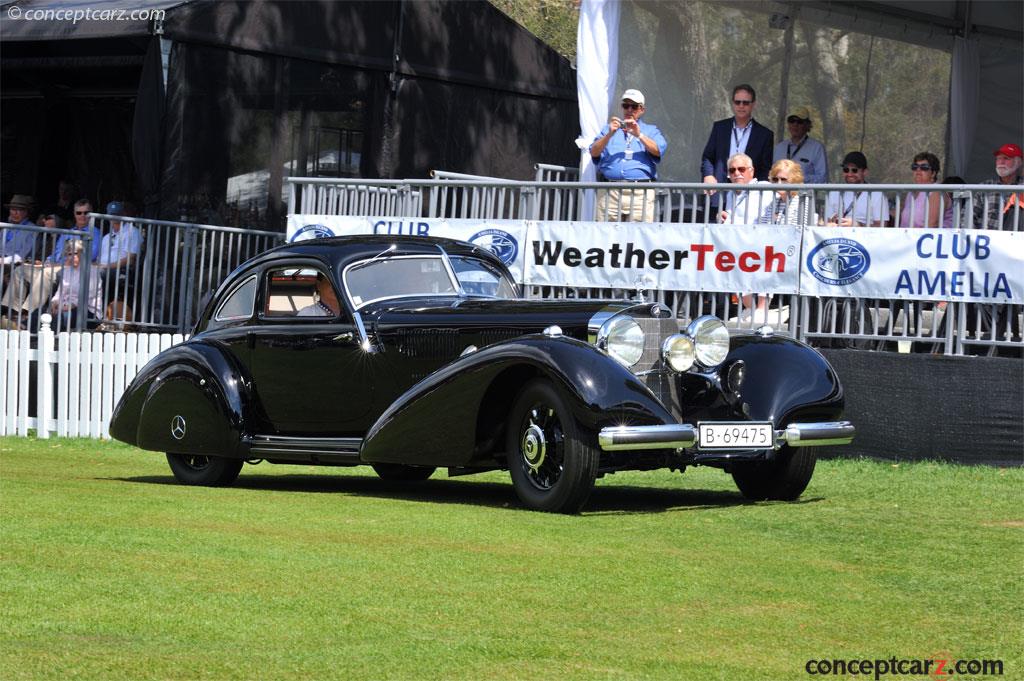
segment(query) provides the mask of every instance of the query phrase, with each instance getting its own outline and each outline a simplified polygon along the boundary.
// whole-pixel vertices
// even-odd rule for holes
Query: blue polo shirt
[[[54,249],[50,256],[46,258],[46,262],[57,263],[62,263],[64,258],[63,253],[65,245],[70,238],[78,238],[65,234],[61,234],[58,238],[55,244]],[[102,237],[101,231],[98,226],[91,227],[92,238],[90,247],[91,249],[91,256],[90,261],[95,261],[99,254]],[[76,226],[72,229],[78,229]]]
[[[598,172],[608,181],[657,180],[657,165],[667,150],[667,141],[656,125],[646,123],[641,119],[638,123],[641,133],[654,141],[661,155],[656,158],[647,152],[642,142],[621,130],[616,132],[609,141],[596,162]],[[610,126],[606,124],[591,144],[608,133]],[[627,150],[632,150],[632,158],[628,158]]]

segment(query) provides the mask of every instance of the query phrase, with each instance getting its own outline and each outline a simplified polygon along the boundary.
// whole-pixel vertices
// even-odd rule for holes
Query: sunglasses
[[[775,183],[787,183],[789,182],[789,178],[779,176],[775,176],[770,178],[770,182]]]
[[[622,102],[622,108],[628,110],[641,108],[641,104]]]
[[[797,123],[801,124],[805,123],[805,120],[794,116],[790,116],[792,117],[787,118],[787,123],[792,124],[797,124]]]
[[[751,168],[747,167],[733,167],[728,169],[728,173],[744,173],[746,172]]]
[[[734,99],[733,104],[737,106],[746,106],[751,105],[753,100],[746,100]]]
[[[74,211],[75,215],[88,215],[90,211]]]
[[[857,167],[852,166],[850,167],[843,167],[841,171],[845,174],[849,174],[856,173],[861,171],[861,169]]]
[[[931,169],[930,165],[926,163],[913,163],[911,166],[911,170],[914,171],[920,170],[925,171],[930,171]]]

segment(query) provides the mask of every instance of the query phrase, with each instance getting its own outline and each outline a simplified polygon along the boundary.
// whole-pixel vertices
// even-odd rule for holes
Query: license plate
[[[745,422],[727,423],[698,423],[698,449],[760,449],[771,448],[774,443],[774,431],[771,422]]]

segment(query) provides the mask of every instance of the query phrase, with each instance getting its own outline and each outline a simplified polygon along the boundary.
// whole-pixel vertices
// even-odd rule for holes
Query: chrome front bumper
[[[601,429],[598,438],[600,448],[605,451],[646,450],[655,449],[686,449],[699,446],[697,428],[687,424],[673,424],[667,425],[610,427]],[[796,447],[851,444],[855,436],[855,427],[848,421],[812,423],[791,423],[781,430],[775,430],[775,450],[784,445]]]

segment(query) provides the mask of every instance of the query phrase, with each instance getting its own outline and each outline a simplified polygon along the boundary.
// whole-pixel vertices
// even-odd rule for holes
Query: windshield
[[[457,288],[440,256],[401,256],[373,261],[366,264],[358,264],[345,271],[346,287],[355,309],[374,301],[388,298],[427,295],[457,295]]]
[[[515,286],[500,269],[484,261],[466,257],[449,258],[457,280],[453,279],[441,256],[425,255],[421,256],[401,256],[371,260],[351,266],[344,274],[346,289],[355,309],[382,299],[416,296],[458,296],[461,292],[466,295],[505,298],[516,298]]]

